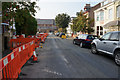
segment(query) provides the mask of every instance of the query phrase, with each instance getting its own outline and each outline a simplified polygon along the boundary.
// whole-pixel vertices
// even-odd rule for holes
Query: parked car
[[[54,33],[52,32],[47,33],[50,35],[51,35]]]
[[[112,55],[114,58],[116,64],[120,66],[120,31],[115,31],[117,32],[111,32],[107,33],[104,35],[99,39],[92,40],[94,41],[91,43],[91,51],[93,54],[97,54],[95,53],[101,52]]]
[[[60,33],[59,32],[54,34],[57,36],[59,36]]]
[[[79,36],[74,39],[73,40],[73,44],[78,44],[81,48],[84,47],[91,47],[91,43],[93,40],[98,38],[98,36],[96,35],[84,34],[80,34]]]
[[[61,36],[66,34],[64,33],[60,33],[60,37],[63,37]]]

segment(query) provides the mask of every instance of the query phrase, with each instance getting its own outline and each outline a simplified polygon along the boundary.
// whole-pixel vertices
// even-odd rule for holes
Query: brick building
[[[38,32],[55,32],[53,31],[57,30],[57,28],[55,24],[55,20],[53,19],[37,19],[37,23],[38,27],[37,28]]]
[[[94,29],[95,29],[94,26],[95,21],[94,20],[94,11],[99,8],[100,8],[101,4],[99,3],[94,6],[92,7],[91,8],[90,4],[86,4],[86,6],[84,8],[84,15],[87,15],[87,18],[89,18],[93,20],[93,21],[90,26]],[[93,32],[93,34],[94,34],[94,33]]]

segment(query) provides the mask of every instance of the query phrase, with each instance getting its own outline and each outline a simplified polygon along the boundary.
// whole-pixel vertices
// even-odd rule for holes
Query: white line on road
[[[57,48],[58,50],[58,47],[54,39],[52,37],[53,43],[56,49]]]
[[[63,56],[62,55],[63,60],[68,64],[69,63],[67,59]]]
[[[51,71],[47,69],[43,69],[43,71],[54,74],[59,75],[61,76],[62,74],[55,71]]]

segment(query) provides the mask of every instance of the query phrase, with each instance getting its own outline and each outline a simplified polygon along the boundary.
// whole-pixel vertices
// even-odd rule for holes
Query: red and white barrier
[[[18,74],[20,74],[22,66],[28,61],[26,60],[30,60],[29,59],[32,55],[36,56],[34,57],[34,61],[36,61],[37,57],[35,54],[35,41],[31,41],[31,42],[25,44],[17,48],[13,49],[13,52],[9,54],[0,60],[0,64],[2,64],[0,67],[0,79],[13,78],[17,79],[18,78]]]

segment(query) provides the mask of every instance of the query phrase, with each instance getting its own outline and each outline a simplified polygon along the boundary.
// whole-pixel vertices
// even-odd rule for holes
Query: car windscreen
[[[80,34],[78,37],[78,39],[86,39],[87,37],[87,35],[85,34]]]
[[[93,35],[89,35],[87,39],[93,39],[91,40],[95,39],[98,39],[100,37]]]

